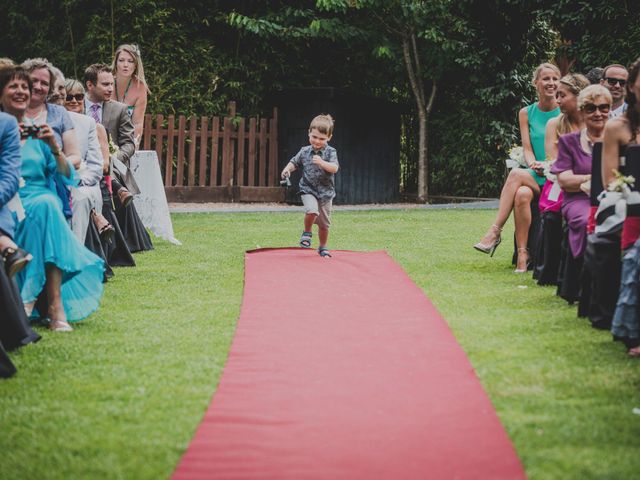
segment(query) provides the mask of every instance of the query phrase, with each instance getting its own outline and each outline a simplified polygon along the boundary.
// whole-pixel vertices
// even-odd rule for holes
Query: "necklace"
[[[39,125],[46,123],[47,113],[46,105],[43,104],[40,110],[35,116],[28,115],[26,111],[24,117],[26,120],[30,120],[32,124]]]
[[[594,143],[601,140],[601,137],[596,137],[594,140],[589,134],[586,127],[581,130],[580,135],[580,141],[582,149],[587,153],[592,154],[593,150]]]
[[[125,103],[125,100],[128,92],[131,85],[132,79],[132,77],[130,77],[124,92],[122,99],[119,98],[118,90],[117,85],[117,81],[116,84],[115,88],[116,94],[116,100],[121,101],[119,102]]]

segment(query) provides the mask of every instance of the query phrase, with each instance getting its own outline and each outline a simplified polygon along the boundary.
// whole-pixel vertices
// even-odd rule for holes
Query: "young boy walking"
[[[289,177],[290,173],[300,168],[302,169],[302,174],[299,184],[299,188],[305,212],[304,223],[304,229],[299,241],[300,246],[304,248],[311,248],[312,226],[315,222],[318,226],[319,247],[318,251],[319,255],[324,258],[331,257],[327,245],[329,233],[332,201],[335,196],[334,177],[339,168],[337,153],[328,143],[332,136],[334,125],[333,118],[329,115],[318,115],[312,121],[309,128],[309,145],[304,147],[290,160],[280,174],[283,179]]]

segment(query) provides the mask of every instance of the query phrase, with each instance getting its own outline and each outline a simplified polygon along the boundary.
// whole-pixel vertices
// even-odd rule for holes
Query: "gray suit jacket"
[[[79,149],[82,160],[82,166],[79,172],[81,181],[80,185],[91,186],[96,185],[102,177],[103,171],[103,160],[97,135],[95,122],[91,117],[73,112],[68,112],[74,125]]]
[[[21,153],[20,136],[16,119],[12,116],[0,111],[0,230],[9,236],[13,236],[15,226],[13,217],[7,205],[7,204],[18,190],[21,167]]]
[[[112,100],[103,103],[102,112],[102,123],[110,135],[113,141],[120,148],[115,157],[121,162],[122,169],[118,163],[114,164],[114,173],[125,187],[133,194],[139,194],[140,190],[129,168],[130,164],[130,159],[135,152],[134,133],[134,127],[125,104]]]

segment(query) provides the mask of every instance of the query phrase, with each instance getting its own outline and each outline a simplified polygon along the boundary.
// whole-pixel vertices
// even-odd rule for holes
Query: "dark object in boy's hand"
[[[280,181],[280,185],[285,187],[289,187],[292,185],[289,176],[286,176],[285,178]]]

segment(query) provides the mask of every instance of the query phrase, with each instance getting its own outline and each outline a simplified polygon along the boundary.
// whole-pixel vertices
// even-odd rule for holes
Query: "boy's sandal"
[[[33,256],[31,254],[20,248],[7,247],[3,250],[2,254],[5,264],[5,269],[8,276],[12,277],[25,267],[28,262],[32,260]]]
[[[299,243],[300,247],[305,248],[310,248],[311,246],[312,232],[303,231],[302,235],[301,235]]]
[[[320,247],[318,250],[319,255],[324,258],[331,257],[333,257],[332,256],[329,251],[326,247]]]

